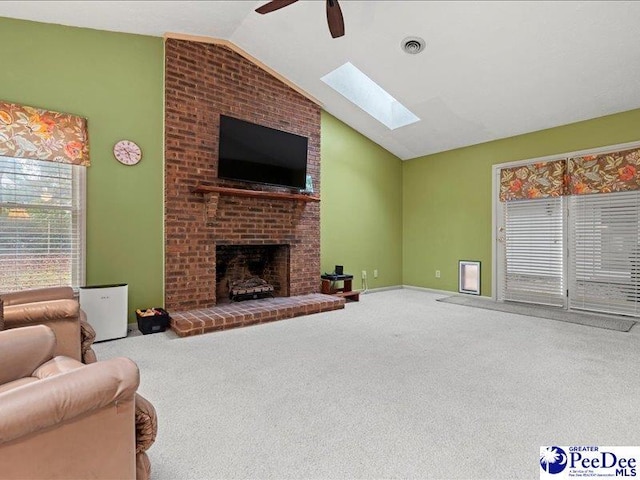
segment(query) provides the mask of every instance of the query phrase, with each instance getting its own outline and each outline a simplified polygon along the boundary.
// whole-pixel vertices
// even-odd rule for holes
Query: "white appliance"
[[[127,335],[128,289],[128,284],[118,284],[114,285],[104,285],[80,287],[79,292],[79,301],[81,309],[85,312],[88,321],[94,329],[96,333],[95,342],[100,341],[126,337]]]

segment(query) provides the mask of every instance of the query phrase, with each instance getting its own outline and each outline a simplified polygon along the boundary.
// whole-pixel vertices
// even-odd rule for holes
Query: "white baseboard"
[[[402,285],[402,288],[414,290],[423,291],[430,293],[440,294],[450,296],[459,294],[459,292],[449,291],[434,289],[423,287],[408,285]],[[485,296],[481,295],[477,297],[493,300],[492,296]]]
[[[366,292],[361,290],[361,294],[365,294],[374,293],[385,291],[401,289],[409,289],[413,290],[424,291],[430,293],[440,294],[449,296],[457,294],[459,292],[448,291],[429,288],[409,285],[394,285],[392,286],[380,287],[367,289]],[[487,298],[492,298],[490,297],[484,297]]]
[[[449,296],[454,295],[458,292],[447,291],[429,288],[410,285],[402,285],[403,290],[404,289],[408,289],[422,291],[430,293],[440,294]]]
[[[395,286],[390,286],[373,288],[367,289],[366,292],[362,291],[361,290],[361,294],[377,293],[378,292],[393,290],[401,289],[404,287],[401,285],[393,285]]]

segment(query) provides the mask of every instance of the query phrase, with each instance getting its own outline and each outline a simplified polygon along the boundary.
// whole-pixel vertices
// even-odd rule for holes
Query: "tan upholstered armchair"
[[[95,338],[95,332],[87,321],[84,312],[82,311],[71,287],[52,287],[0,294],[0,310],[3,310],[4,322],[4,329],[8,329],[41,324],[47,325],[54,331],[57,341],[56,355],[62,355],[70,357],[88,364],[97,361],[91,346]],[[0,320],[0,331],[2,326]]]
[[[54,355],[57,349],[55,336],[49,327],[40,325],[1,331],[0,336],[0,473],[1,478],[35,478],[132,479],[145,480],[149,478],[149,463],[145,451],[154,442],[157,426],[155,412],[151,404],[135,393],[139,383],[139,370],[133,361],[121,357],[86,365],[72,358]]]

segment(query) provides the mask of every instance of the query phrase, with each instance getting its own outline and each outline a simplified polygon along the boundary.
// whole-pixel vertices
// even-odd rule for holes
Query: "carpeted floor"
[[[624,333],[551,320],[437,302],[440,295],[406,289],[362,295],[360,303],[349,303],[345,309],[267,324],[179,339],[169,332],[104,342],[94,346],[100,360],[122,355],[136,360],[141,372],[140,392],[155,405],[159,418],[159,437],[149,451],[153,479],[350,479],[381,478],[458,479],[539,478],[539,447],[545,445],[640,445],[640,418],[638,414],[640,327]]]
[[[569,311],[563,309],[550,307],[530,305],[526,304],[509,302],[497,302],[490,299],[476,296],[466,295],[456,295],[438,299],[438,301],[472,307],[505,312],[579,324],[594,327],[627,332],[635,325],[635,321],[624,317],[583,312]]]

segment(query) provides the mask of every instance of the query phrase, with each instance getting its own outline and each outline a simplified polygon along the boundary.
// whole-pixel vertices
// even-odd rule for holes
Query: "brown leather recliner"
[[[70,357],[88,364],[96,361],[96,356],[91,346],[95,338],[95,332],[91,326],[86,320],[86,315],[82,311],[71,287],[52,287],[0,294],[0,309],[3,309],[4,323],[4,329],[8,329],[41,324],[47,325],[54,331],[57,341],[57,349],[54,355],[62,355]]]
[[[63,356],[54,356],[56,349],[56,338],[51,329],[43,325],[1,331],[0,337],[0,477],[5,478],[35,478],[132,479],[145,480],[149,478],[149,464],[145,451],[154,441],[157,427],[155,412],[150,404],[135,393],[139,383],[139,372],[135,362],[122,357],[85,365],[74,359]]]

